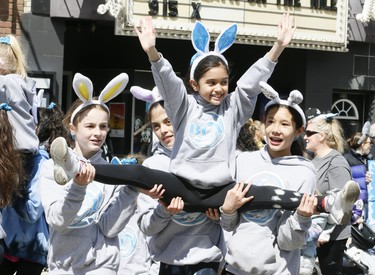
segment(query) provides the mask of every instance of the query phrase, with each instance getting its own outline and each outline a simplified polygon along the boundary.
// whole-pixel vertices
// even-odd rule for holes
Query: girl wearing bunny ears
[[[128,81],[128,76],[123,73],[114,78],[103,90],[98,99],[92,98],[93,88],[91,80],[80,74],[75,75],[73,83],[74,90],[80,97],[70,108],[67,112],[63,122],[74,136],[73,149],[67,148],[65,139],[61,137],[55,139],[51,146],[50,154],[54,156],[55,160],[47,160],[42,168],[40,183],[41,196],[46,218],[50,231],[48,258],[49,274],[117,274],[120,257],[118,235],[123,229],[133,214],[136,207],[136,200],[140,190],[131,186],[123,186],[109,185],[94,181],[95,170],[91,164],[106,163],[101,149],[109,129],[109,111],[105,103],[123,91]],[[73,156],[75,160],[81,160],[83,165],[79,165],[79,175],[62,186],[55,182],[54,177],[62,178],[54,172],[54,166],[68,155]],[[65,149],[62,151],[57,150],[53,146]],[[72,169],[77,166],[70,163]]]
[[[314,165],[308,160],[304,158],[297,139],[303,132],[306,124],[305,116],[301,108],[297,105],[302,99],[300,92],[295,90],[290,93],[288,100],[281,100],[276,92],[267,83],[260,83],[265,95],[272,99],[265,107],[265,130],[267,145],[258,151],[240,153],[237,159],[236,179],[239,183],[229,191],[221,208],[221,224],[225,230],[235,231],[227,242],[228,251],[225,257],[227,263],[226,270],[221,274],[299,274],[300,247],[305,243],[308,230],[311,224],[311,216],[315,211],[316,197],[306,194],[314,194],[315,190],[316,176]],[[267,184],[305,194],[300,202],[296,212],[278,209],[237,212],[247,200],[246,196],[249,186],[246,186],[241,182],[252,182],[252,187]],[[358,189],[356,189],[350,198],[346,198],[342,193],[336,195],[348,199],[358,196]],[[356,183],[352,181],[348,183],[347,188],[358,187]],[[323,205],[328,205],[330,200],[324,199]],[[247,253],[250,246],[252,253]],[[282,199],[282,195],[277,195]]]

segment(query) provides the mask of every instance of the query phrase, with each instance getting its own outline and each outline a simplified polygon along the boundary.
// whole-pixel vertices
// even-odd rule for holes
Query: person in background
[[[264,142],[264,125],[258,120],[254,120],[250,118],[244,125],[241,129],[238,136],[236,146],[237,146],[237,150],[244,151],[255,151],[261,149],[264,145],[263,140]]]
[[[314,157],[312,161],[317,171],[317,182],[316,191],[318,195],[323,195],[342,190],[346,182],[352,180],[352,176],[350,166],[342,154],[345,151],[346,145],[343,135],[343,131],[339,122],[335,117],[335,114],[323,114],[309,120],[304,138],[306,143],[306,149],[314,153]],[[316,224],[320,223],[324,226],[323,231],[319,236],[317,244],[317,254],[321,271],[323,275],[342,274],[342,263],[347,240],[350,235],[351,229],[350,223],[351,217],[351,211],[346,213],[342,225],[334,225],[331,219],[333,215],[328,216],[328,221],[322,217],[318,218]],[[352,210],[353,205],[345,205],[346,210]],[[358,199],[358,195],[353,202],[353,203]]]
[[[40,202],[40,196],[38,186],[41,165],[45,158],[39,153],[39,140],[35,132],[37,120],[37,110],[38,104],[36,92],[35,81],[28,76],[28,69],[22,47],[21,43],[17,37],[13,35],[0,36],[0,102],[8,104],[12,111],[8,113],[10,123],[14,130],[16,148],[22,156],[22,163],[23,169],[19,169],[20,174],[14,178],[20,180],[19,191],[20,196],[15,197],[11,205],[2,210],[3,218],[2,225],[7,235],[4,240],[5,246],[4,261],[1,265],[1,274],[13,274],[16,269],[18,274],[39,274],[43,268],[43,260],[47,256],[41,254],[38,248],[34,247],[32,251],[25,251],[25,247],[31,245],[35,240],[36,236],[24,228],[18,228],[16,220],[22,223],[34,223],[38,221],[43,214],[43,208]],[[39,242],[45,242],[43,234],[41,234]]]
[[[315,204],[315,196],[310,194],[314,194],[316,178],[314,166],[310,161],[302,157],[302,149],[296,139],[303,133],[306,122],[304,114],[298,105],[303,99],[302,94],[295,90],[290,93],[288,100],[280,99],[277,92],[268,84],[261,82],[261,88],[264,94],[271,100],[265,106],[265,122],[266,145],[262,149],[252,152],[243,152],[238,155],[236,163],[236,178],[238,182],[234,188],[229,190],[223,204],[220,208],[221,215],[220,222],[223,228],[234,233],[227,242],[228,251],[225,258],[227,264],[222,274],[227,275],[234,274],[238,275],[253,274],[299,274],[299,249],[305,242],[307,232],[311,224],[311,216],[314,212]],[[252,186],[259,185],[271,184],[280,188],[292,190],[304,194],[297,211],[284,210],[278,209],[269,210],[237,211],[249,200],[245,196],[250,184],[245,187],[244,183],[251,183]],[[275,203],[283,200],[284,192],[275,194]]]
[[[369,135],[370,133],[370,122],[366,122],[363,126],[361,132],[357,132],[348,139],[347,140],[348,149],[343,155],[349,164],[351,168],[353,179],[359,183],[361,190],[361,194],[354,210],[355,215],[353,215],[352,223],[363,222],[367,219],[368,203],[368,195],[367,187],[371,180],[371,176],[368,170],[367,159],[371,149],[372,144],[372,140]]]
[[[58,104],[52,102],[46,107],[38,107],[38,123],[36,128],[36,132],[40,142],[39,150],[45,150],[49,156],[50,146],[54,139],[61,136],[68,140],[69,135],[63,124],[64,115],[65,115],[61,108]]]
[[[10,207],[3,210],[5,217],[4,222],[9,233],[6,239],[7,246],[6,259],[0,267],[0,273],[12,275],[15,274],[40,274],[47,265],[48,242],[49,232],[45,217],[43,212],[39,213],[31,222],[25,220],[15,214],[15,210]],[[66,131],[63,126],[62,121],[64,114],[60,108],[52,101],[48,108],[38,107],[37,111],[37,125],[36,132],[40,142],[39,155],[40,153],[40,161],[35,169],[41,169],[43,162],[49,159],[49,144],[52,143],[53,139],[59,136],[67,136]],[[39,192],[39,178],[35,178],[26,188],[23,197],[25,204],[41,205],[41,200]],[[18,259],[13,261],[10,259]]]

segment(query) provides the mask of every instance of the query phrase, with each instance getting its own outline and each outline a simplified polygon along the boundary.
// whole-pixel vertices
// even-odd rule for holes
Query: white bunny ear
[[[99,101],[104,103],[109,101],[114,98],[122,92],[125,88],[128,83],[129,78],[127,74],[125,73],[121,73],[110,81],[105,87],[102,91],[99,96]]]
[[[292,90],[294,91],[291,91],[289,95],[288,100],[291,104],[300,104],[303,100],[303,96],[301,92],[297,90]]]
[[[73,88],[78,97],[84,102],[90,101],[92,100],[93,92],[93,85],[90,79],[87,77],[79,73],[76,73],[73,79]]]
[[[370,129],[371,125],[369,121],[365,122],[365,123],[362,128],[362,135],[360,139],[359,139],[357,143],[360,144],[363,142],[370,133]]]
[[[265,82],[261,81],[259,84],[261,91],[268,99],[273,100],[280,100],[278,92],[273,89],[270,85]]]
[[[209,50],[210,35],[206,28],[205,28],[201,22],[197,21],[195,24],[191,34],[191,38],[193,46],[197,52],[203,54],[203,53],[207,53]]]
[[[225,51],[234,43],[236,37],[237,31],[237,24],[233,24],[227,28],[223,31],[222,32],[216,40],[215,43],[215,52],[223,53]]]
[[[367,135],[369,135],[371,126],[371,123],[368,121],[366,121],[363,126],[362,129],[362,134]]]
[[[44,93],[44,89],[40,89],[38,92],[37,96],[38,100],[38,104],[40,107],[43,100]]]

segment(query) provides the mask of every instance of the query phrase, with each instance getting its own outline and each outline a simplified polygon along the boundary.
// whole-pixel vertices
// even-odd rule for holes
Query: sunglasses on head
[[[320,132],[307,130],[306,129],[305,134],[308,138],[309,137],[318,133]]]

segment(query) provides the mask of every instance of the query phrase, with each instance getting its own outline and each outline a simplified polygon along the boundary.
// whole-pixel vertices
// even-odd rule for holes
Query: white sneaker
[[[356,202],[360,194],[360,188],[357,182],[350,180],[344,185],[343,189],[338,192],[329,194],[325,198],[325,205],[326,211],[330,213],[329,218],[336,224],[341,224],[345,225],[349,224],[350,219],[352,215],[352,211],[354,203]]]
[[[57,183],[61,185],[65,185],[68,181],[76,176],[79,172],[80,168],[80,164],[79,160],[75,157],[73,155],[69,150],[68,145],[66,141],[63,137],[57,137],[52,143],[50,147],[50,155],[54,162],[54,178]]]
[[[312,275],[314,271],[315,262],[315,258],[305,257],[307,256],[301,256],[300,269],[300,275]]]

